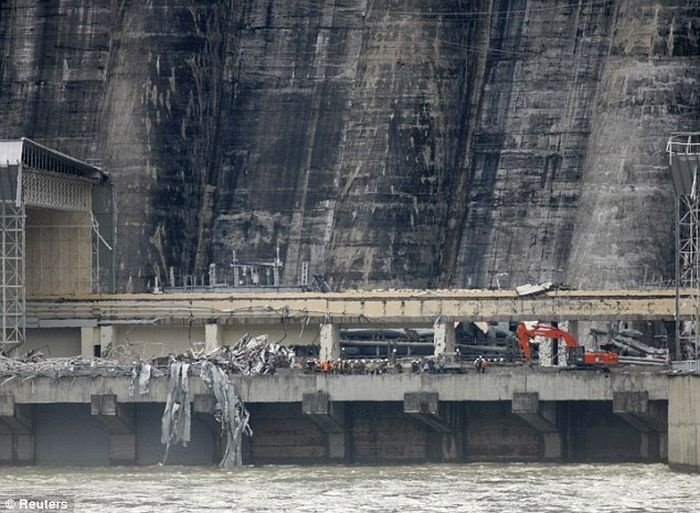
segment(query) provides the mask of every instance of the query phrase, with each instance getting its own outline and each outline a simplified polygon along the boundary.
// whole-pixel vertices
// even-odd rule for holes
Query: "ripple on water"
[[[161,467],[81,469],[75,468],[6,468],[0,483],[0,494],[73,495],[77,501],[76,511],[98,511],[106,513],[194,512],[309,512],[358,513],[419,511],[429,513],[455,512],[624,513],[697,513],[700,502],[700,476],[673,473],[662,465],[469,464],[465,465],[422,465],[387,467],[337,466],[308,467],[286,466],[245,467],[232,471],[205,468]]]

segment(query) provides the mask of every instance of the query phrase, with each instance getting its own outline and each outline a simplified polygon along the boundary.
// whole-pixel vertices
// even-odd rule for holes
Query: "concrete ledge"
[[[108,429],[111,434],[133,434],[134,430],[134,408],[133,404],[123,404],[118,402],[116,394],[91,395],[91,415],[101,421]]]
[[[0,427],[2,431],[13,433],[31,434],[32,430],[32,417],[31,406],[26,404],[15,404],[15,398],[13,394],[0,394]]]
[[[512,412],[533,427],[539,431],[545,433],[558,431],[557,427],[556,412],[556,404],[552,403],[544,403],[539,400],[539,394],[536,392],[514,392],[512,400]]]
[[[328,394],[323,392],[315,392],[311,393],[304,393],[302,399],[302,411],[307,416],[324,431],[327,433],[342,433],[344,430],[344,421],[341,408],[335,408]]]
[[[439,394],[434,392],[408,392],[404,394],[403,409],[405,414],[409,415],[426,424],[434,430],[443,433],[451,433],[454,429],[441,417],[439,407]]]
[[[430,375],[426,374],[370,375],[282,375],[249,377],[237,375],[231,376],[231,381],[245,403],[277,403],[302,402],[303,394],[311,390],[328,394],[335,401],[403,401],[405,393],[420,391],[437,393],[442,401],[511,401],[513,390],[538,393],[540,401],[610,401],[616,391],[641,390],[648,391],[650,401],[668,399],[668,376],[649,372],[612,373],[605,375],[590,371],[538,372],[523,368],[507,369],[490,368],[488,374],[448,374]],[[166,377],[151,378],[147,394],[137,394],[130,390],[131,375],[109,376],[64,376],[60,378],[38,377],[31,380],[14,379],[0,386],[0,393],[13,394],[17,404],[78,403],[90,403],[92,394],[115,394],[119,403],[144,402],[165,402],[168,391],[168,381]],[[189,380],[192,395],[209,393],[208,387],[195,375]]]
[[[649,391],[630,391],[626,392],[613,392],[613,412],[624,419],[630,424],[640,431],[645,432],[652,431],[667,432],[667,417],[666,408],[656,402],[649,401]]]

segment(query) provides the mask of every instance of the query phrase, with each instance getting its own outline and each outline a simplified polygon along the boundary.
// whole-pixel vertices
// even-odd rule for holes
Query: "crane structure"
[[[567,362],[579,366],[602,365],[602,366],[619,364],[619,356],[617,353],[604,351],[585,351],[584,347],[579,345],[575,338],[568,332],[552,326],[543,324],[538,324],[529,329],[525,323],[520,323],[516,330],[516,335],[520,351],[523,358],[526,363],[530,364],[532,360],[532,338],[539,336],[564,341],[567,348]]]

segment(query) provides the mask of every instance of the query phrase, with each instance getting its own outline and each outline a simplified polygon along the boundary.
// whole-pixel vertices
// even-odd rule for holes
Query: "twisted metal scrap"
[[[165,462],[170,445],[189,442],[190,418],[189,385],[187,379],[188,371],[198,372],[200,377],[216,397],[216,411],[215,416],[221,427],[221,433],[226,442],[224,454],[219,466],[228,469],[242,465],[242,435],[252,436],[252,431],[249,425],[250,415],[229,379],[228,373],[237,373],[247,375],[275,374],[277,368],[290,367],[294,361],[294,350],[275,343],[269,343],[266,335],[252,338],[246,335],[232,346],[219,348],[208,353],[188,351],[170,364],[170,390],[162,420],[162,443],[166,445]]]
[[[24,358],[11,358],[0,355],[0,376],[26,378],[45,377],[58,378],[64,376],[95,376],[118,375],[132,375],[133,364],[128,365],[100,358],[87,359],[80,357],[50,358],[46,360],[40,353]]]
[[[190,363],[175,361],[170,364],[169,389],[164,412],[161,421],[161,443],[166,446],[162,464],[165,464],[172,444],[181,444],[186,447],[190,440],[191,426],[191,404],[189,396],[189,375]]]
[[[294,351],[290,348],[274,343],[269,343],[266,335],[255,337],[245,335],[237,342],[231,346],[219,348],[202,356],[207,360],[215,364],[222,369],[232,373],[247,375],[257,375],[274,374],[277,369],[290,367],[294,362]]]
[[[211,362],[205,361],[200,364],[200,376],[214,394],[217,402],[217,411],[216,416],[221,427],[222,433],[226,441],[225,451],[219,466],[226,469],[231,469],[242,464],[242,434],[252,436],[252,431],[249,425],[250,414],[238,396],[226,373],[222,369]]]

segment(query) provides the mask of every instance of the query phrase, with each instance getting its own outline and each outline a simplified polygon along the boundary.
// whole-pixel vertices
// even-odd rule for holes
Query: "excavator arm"
[[[521,353],[526,363],[530,363],[532,355],[531,339],[536,336],[540,336],[552,339],[563,340],[568,349],[580,347],[578,343],[570,333],[552,326],[538,324],[533,327],[528,329],[524,323],[520,323],[516,330],[516,335]],[[619,363],[619,357],[616,353],[604,352],[584,352],[583,356],[585,364],[595,365],[596,364],[615,364]]]

